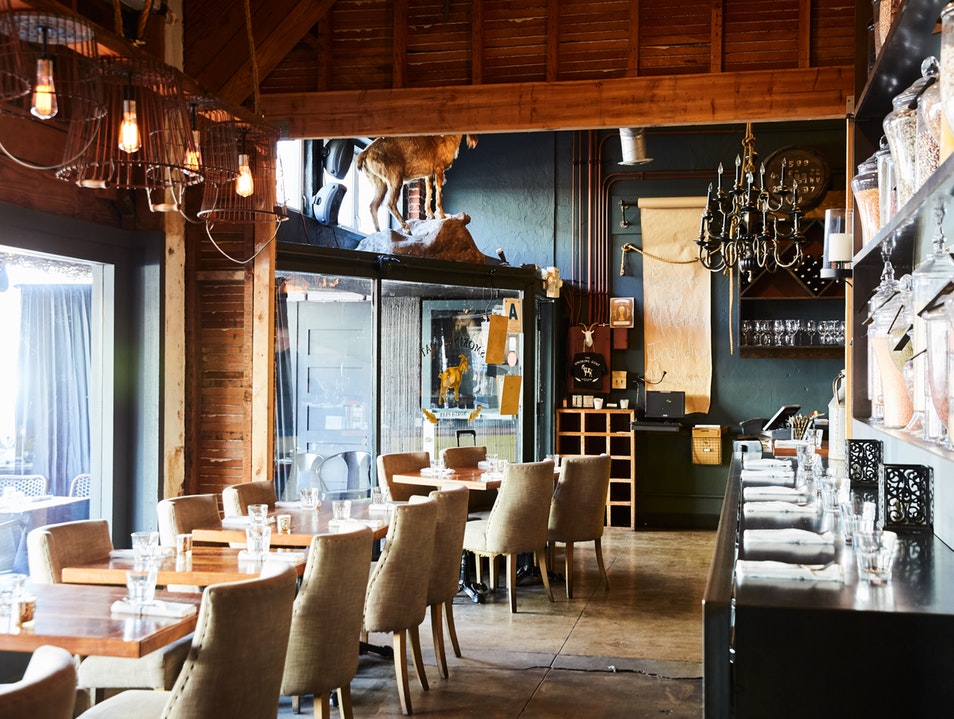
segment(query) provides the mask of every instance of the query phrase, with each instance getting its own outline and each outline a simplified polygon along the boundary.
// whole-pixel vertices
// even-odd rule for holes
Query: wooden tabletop
[[[171,555],[164,558],[159,567],[157,585],[186,585],[207,586],[219,583],[248,579],[259,575],[263,565],[262,561],[239,558],[242,549],[222,546],[201,546],[193,548],[191,556],[179,557]],[[62,578],[63,583],[113,585],[126,586],[126,572],[132,569],[134,561],[131,556],[124,554],[81,565],[63,567]],[[301,561],[287,562],[295,568],[300,577],[304,572],[306,551],[303,547],[294,553],[301,555]]]
[[[127,595],[125,587],[87,586],[71,584],[27,584],[24,591],[37,599],[35,618],[32,626],[19,627],[11,623],[9,615],[0,616],[0,650],[31,652],[41,645],[48,644],[62,647],[73,654],[114,656],[137,658],[159,649],[192,632],[196,627],[197,613],[183,618],[137,617],[111,613],[111,604]],[[186,594],[157,591],[156,598],[167,601],[192,604],[198,608],[202,594]]]
[[[391,480],[400,483],[436,487],[441,487],[449,483],[462,484],[472,490],[483,491],[497,489],[501,486],[501,479],[485,480],[481,478],[487,473],[478,467],[458,467],[453,472],[440,476],[429,474],[423,474],[419,471],[393,475]]]
[[[310,546],[312,538],[317,534],[330,533],[333,529],[328,525],[333,520],[331,502],[326,499],[318,510],[303,510],[297,502],[287,504],[283,503],[269,511],[269,517],[273,518],[279,514],[288,514],[291,518],[291,531],[287,533],[276,532],[276,524],[272,522],[271,547],[301,548]],[[193,528],[192,533],[194,543],[233,544],[244,544],[246,540],[245,528],[228,526],[230,520],[227,518],[224,525],[202,528]],[[372,527],[374,539],[381,539],[387,535],[389,512],[370,509],[370,500],[352,501],[351,517],[362,522],[380,522],[380,525]]]

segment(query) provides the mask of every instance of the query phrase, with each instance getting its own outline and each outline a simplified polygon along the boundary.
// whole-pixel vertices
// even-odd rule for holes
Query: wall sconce
[[[839,208],[825,210],[823,262],[819,272],[821,278],[843,279],[852,276],[851,264],[854,252],[853,235],[853,211]]]

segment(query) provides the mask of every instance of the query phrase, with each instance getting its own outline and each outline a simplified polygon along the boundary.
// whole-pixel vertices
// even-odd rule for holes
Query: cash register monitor
[[[787,405],[781,407],[775,414],[765,425],[762,429],[763,432],[769,432],[777,429],[781,429],[785,426],[789,419],[795,415],[800,409],[801,405]]]

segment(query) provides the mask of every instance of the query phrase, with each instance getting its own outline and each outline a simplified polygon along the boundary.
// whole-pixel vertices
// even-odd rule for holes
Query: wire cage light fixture
[[[251,224],[262,222],[282,222],[288,218],[284,208],[276,204],[277,152],[278,130],[265,122],[238,121],[227,123],[216,129],[221,135],[218,139],[231,135],[231,152],[235,159],[236,174],[223,180],[222,174],[205,182],[202,205],[198,215],[210,226],[216,223]],[[210,130],[210,135],[215,137],[215,133]]]
[[[709,185],[706,205],[701,218],[699,236],[697,241],[699,262],[710,271],[726,273],[736,270],[745,274],[750,282],[758,269],[774,272],[778,269],[796,266],[803,261],[805,240],[801,226],[802,209],[800,205],[798,181],[793,178],[790,186],[786,186],[785,169],[787,164],[783,160],[777,186],[767,185],[764,162],[756,171],[757,154],[751,124],[747,122],[742,154],[736,156],[734,181],[728,189],[723,188],[723,165],[719,164],[716,189]]]
[[[204,180],[201,171],[189,165],[188,160],[195,152],[189,109],[186,103],[180,75],[175,69],[141,53],[130,56],[108,56],[100,60],[108,117],[94,138],[87,136],[87,128],[72,125],[67,145],[67,156],[72,158],[56,174],[61,179],[74,182],[82,187],[163,190],[194,185]]]
[[[103,92],[97,45],[93,26],[83,18],[73,15],[26,9],[11,10],[7,4],[0,11],[0,98],[5,101],[0,107],[2,114],[58,126],[65,139],[73,125],[85,136],[94,137],[107,112]],[[64,163],[41,166],[18,158],[0,141],[0,151],[18,163],[36,169],[54,170]],[[17,92],[23,85],[27,92]]]

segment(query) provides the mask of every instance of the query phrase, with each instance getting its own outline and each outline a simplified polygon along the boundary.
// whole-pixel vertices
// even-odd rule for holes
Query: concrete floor
[[[555,603],[548,603],[540,578],[527,578],[518,584],[517,614],[511,615],[505,588],[488,596],[484,604],[476,604],[460,593],[453,608],[463,657],[455,658],[447,641],[449,676],[445,681],[437,674],[428,619],[420,628],[429,691],[423,691],[412,667],[409,671],[414,716],[492,719],[643,717],[701,718],[702,714],[702,647],[701,602],[716,533],[708,531],[636,531],[608,529],[602,544],[611,589],[605,592],[600,581],[591,542],[577,547],[574,598],[567,602],[562,581],[552,582]],[[373,655],[363,656],[352,689],[355,718],[401,716],[392,662]],[[293,717],[289,698],[282,698],[279,717]],[[390,635],[371,635],[371,643],[390,645]],[[311,697],[302,697],[302,713],[312,713]],[[562,554],[552,569],[562,572]]]

